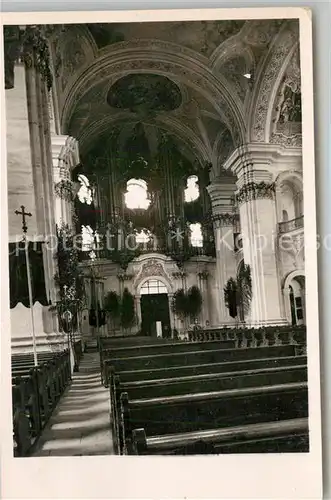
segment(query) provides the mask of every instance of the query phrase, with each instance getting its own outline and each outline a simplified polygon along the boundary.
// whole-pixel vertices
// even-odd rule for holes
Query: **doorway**
[[[171,330],[169,306],[168,294],[166,286],[161,281],[155,280],[149,280],[141,287],[141,297],[140,301],[141,309],[141,317],[142,321],[141,324],[142,334],[147,336],[169,338],[171,337]]]
[[[305,281],[303,276],[297,276],[292,279],[291,283],[289,286],[289,294],[291,313],[291,321],[293,326],[305,324]]]

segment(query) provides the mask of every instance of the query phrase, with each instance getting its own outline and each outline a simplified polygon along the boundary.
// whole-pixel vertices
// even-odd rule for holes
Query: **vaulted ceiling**
[[[51,56],[56,77],[55,88],[58,118],[63,132],[76,137],[79,141],[82,155],[89,153],[101,139],[111,134],[112,129],[122,129],[123,138],[132,132],[138,123],[142,125],[151,145],[160,132],[171,134],[186,156],[196,157],[201,161],[218,162],[226,157],[236,145],[245,142],[252,117],[252,103],[256,90],[253,85],[265,67],[276,39],[286,27],[294,31],[293,40],[297,37],[297,28],[290,22],[282,20],[230,21],[220,21],[107,24],[69,25],[62,28],[61,35],[56,29],[50,41]],[[244,74],[252,75],[251,79]]]

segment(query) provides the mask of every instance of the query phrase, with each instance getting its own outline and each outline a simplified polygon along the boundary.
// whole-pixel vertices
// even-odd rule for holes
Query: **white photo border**
[[[312,22],[310,9],[297,7],[265,8],[253,8],[210,9],[188,9],[141,11],[10,13],[1,13],[1,44],[3,44],[2,25],[51,24],[113,22],[152,22],[227,19],[264,19],[297,18],[300,24],[301,81],[302,88],[304,204],[305,222],[305,257],[307,305],[307,336],[309,401],[310,452],[306,454],[263,454],[229,455],[214,457],[82,457],[12,458],[12,434],[10,364],[10,329],[9,306],[7,241],[8,237],[7,179],[4,89],[1,85],[1,198],[2,202],[1,219],[1,267],[2,271],[1,306],[1,321],[2,401],[8,402],[1,405],[2,429],[2,498],[242,498],[321,498],[322,491],[320,369],[316,233],[316,216],[314,150],[313,78],[312,53]],[[4,63],[2,55],[0,68],[3,75]]]

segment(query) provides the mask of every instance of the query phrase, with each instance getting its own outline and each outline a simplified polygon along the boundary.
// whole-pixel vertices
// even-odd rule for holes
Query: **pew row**
[[[21,369],[12,372],[12,404],[13,424],[14,456],[27,456],[44,428],[65,389],[71,380],[70,355],[69,351],[64,351],[45,362],[35,367],[30,365]]]
[[[105,362],[114,359],[121,359],[134,358],[146,356],[165,355],[202,351],[207,351],[230,349],[235,349],[235,341],[216,341],[214,342],[204,342],[192,344],[185,342],[173,342],[149,344],[148,345],[130,346],[100,350],[100,362],[102,377],[102,382],[107,388],[108,377],[104,370]]]
[[[248,387],[257,387],[265,385],[276,385],[297,382],[303,382],[307,381],[307,367],[303,365],[289,367],[263,368],[256,370],[251,370],[195,375],[178,378],[171,378],[151,380],[137,380],[134,382],[122,383],[120,375],[114,377],[114,385],[110,387],[110,398],[112,406],[112,420],[113,434],[116,450],[121,453],[123,446],[122,436],[123,432],[120,416],[121,412],[121,395],[126,392],[130,400],[145,399],[174,396],[198,393],[202,393],[228,390],[233,389],[240,389]]]
[[[130,400],[127,393],[121,393],[121,429],[124,454],[132,454],[133,440],[133,429],[145,428],[146,435],[151,436],[216,429],[247,424],[254,424],[273,421],[278,421],[308,417],[308,388],[306,382],[267,386],[243,388],[175,396],[144,399]]]
[[[299,418],[284,421],[270,422],[217,429],[187,433],[182,433],[159,436],[147,437],[144,429],[135,429],[132,433],[133,438],[132,455],[170,455],[201,454],[248,453],[259,453],[267,451],[271,453],[292,452],[309,452],[309,444],[308,418]]]
[[[114,358],[103,361],[102,379],[107,387],[110,378],[114,372],[149,370],[161,369],[165,367],[171,368],[196,365],[201,365],[230,362],[231,361],[245,361],[254,359],[288,357],[291,357],[296,355],[296,347],[290,346],[259,347],[261,348],[225,349],[190,350],[186,352],[177,352],[171,351],[165,354],[146,355],[127,357],[129,358]]]

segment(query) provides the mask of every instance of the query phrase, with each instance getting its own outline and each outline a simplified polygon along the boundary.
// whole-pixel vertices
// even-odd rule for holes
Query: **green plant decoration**
[[[176,291],[173,296],[172,305],[172,309],[174,313],[175,314],[179,317],[183,319],[187,317],[188,313],[187,296],[184,289],[182,288]]]
[[[106,295],[104,301],[104,307],[106,314],[110,319],[112,323],[113,328],[114,327],[117,319],[118,319],[120,315],[121,309],[120,297],[118,295],[115,291],[109,291]]]
[[[83,277],[80,272],[79,267],[78,250],[75,245],[74,236],[70,228],[67,224],[62,224],[59,228],[57,225],[57,251],[55,257],[57,261],[58,270],[54,277],[55,282],[59,290],[60,299],[57,305],[57,309],[59,314],[60,324],[62,320],[62,313],[66,310],[70,310],[75,322],[77,318],[77,312],[85,307],[85,289]]]
[[[252,297],[252,288],[251,269],[249,265],[243,264],[240,268],[237,279],[238,292],[239,298],[239,303],[241,311],[241,320],[248,314],[250,308]]]
[[[73,183],[69,180],[62,180],[60,181],[54,185],[54,191],[56,195],[57,196],[70,202],[74,201],[75,197],[74,191],[74,187]]]
[[[236,280],[232,277],[228,280],[224,289],[224,298],[225,304],[229,311],[231,317],[235,318],[239,315],[240,319],[244,322],[245,317],[248,313],[250,308],[252,297],[252,282],[250,265],[241,265]]]
[[[47,39],[47,30],[43,25],[22,27],[17,26],[4,26],[5,44],[5,49],[9,50],[11,57],[5,58],[6,73],[5,77],[6,81],[6,88],[13,88],[14,83],[13,64],[14,61],[23,60],[28,68],[32,68],[33,64],[40,75],[42,80],[46,83],[48,92],[51,89],[53,80],[52,73],[50,67],[50,56]]]
[[[121,326],[125,329],[131,328],[133,326],[135,318],[135,314],[134,299],[133,295],[129,292],[127,288],[125,288],[123,293],[120,312]]]
[[[200,314],[202,307],[202,297],[200,289],[196,286],[192,286],[188,291],[187,296],[186,303],[187,301],[187,311],[192,318],[196,317]]]
[[[234,278],[230,278],[227,282],[225,287],[224,288],[224,298],[225,306],[228,308],[230,316],[233,318],[237,318],[237,283],[235,279]]]

